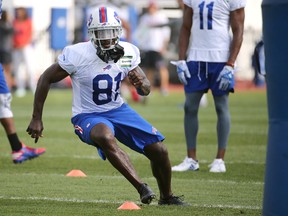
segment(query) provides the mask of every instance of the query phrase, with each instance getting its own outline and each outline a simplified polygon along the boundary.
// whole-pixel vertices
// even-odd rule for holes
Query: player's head
[[[94,10],[90,16],[88,21],[87,24],[88,30],[88,34],[92,42],[103,50],[108,50],[113,49],[118,42],[119,42],[122,31],[121,21],[116,12],[112,9],[108,7],[99,7]]]

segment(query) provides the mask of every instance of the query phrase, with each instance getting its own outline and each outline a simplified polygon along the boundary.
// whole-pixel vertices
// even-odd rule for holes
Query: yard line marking
[[[103,161],[102,160],[97,154],[93,155],[81,155],[83,156],[77,155],[71,155],[57,154],[51,155],[46,154],[45,157],[46,158],[67,158],[84,159],[99,160]],[[246,164],[259,165],[263,165],[267,164],[265,162],[249,160],[248,162],[247,160],[243,161],[237,160],[239,161],[225,161],[225,164]],[[132,154],[128,154],[130,158],[131,159],[135,159],[144,158],[145,160],[147,159],[142,156],[144,155]],[[3,157],[11,158],[11,154],[7,153],[0,153],[0,156]],[[211,163],[211,161],[205,160],[199,160],[199,163],[207,164]],[[174,161],[176,161],[175,159]]]
[[[101,203],[110,204],[108,203],[115,204],[122,204],[124,201],[101,200],[83,200],[74,198],[70,199],[64,198],[42,197],[15,197],[1,196],[0,194],[0,199],[17,200],[35,200],[63,202],[80,203]],[[242,209],[259,210],[263,208],[260,206],[251,206],[231,205],[222,205],[204,204],[193,204],[192,207],[196,207],[215,208],[221,208],[238,209]],[[156,203],[152,203],[149,205],[157,205]],[[136,202],[134,203],[141,204],[140,202]]]

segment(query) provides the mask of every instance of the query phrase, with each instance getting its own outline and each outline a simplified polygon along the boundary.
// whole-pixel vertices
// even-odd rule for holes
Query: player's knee
[[[161,142],[158,142],[147,146],[144,150],[148,158],[152,160],[164,160],[168,159],[168,151],[166,146]]]
[[[6,93],[8,94],[0,94],[0,118],[9,118],[13,117],[13,114],[10,106],[11,104],[12,97],[10,93]]]
[[[91,134],[91,137],[94,142],[97,143],[98,146],[105,151],[109,149],[113,148],[113,147],[116,142],[114,135],[111,133],[104,133],[102,134]]]
[[[115,140],[115,139],[114,135],[109,133],[104,133],[106,134],[95,134],[94,136],[94,140],[98,143],[108,144],[114,142]]]
[[[186,101],[184,105],[184,110],[185,114],[189,114],[194,115],[192,114],[197,114],[198,110],[198,106],[197,106],[194,104],[190,103]]]

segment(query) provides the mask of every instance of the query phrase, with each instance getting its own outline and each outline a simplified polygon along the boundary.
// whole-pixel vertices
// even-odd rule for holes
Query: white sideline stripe
[[[115,204],[121,204],[125,202],[126,201],[121,201],[101,200],[87,200],[73,199],[61,198],[41,197],[16,197],[0,196],[0,199],[19,200],[34,200],[53,201],[62,202],[81,203],[103,203],[110,204],[108,203]],[[215,208],[220,208],[239,209],[243,209],[258,210],[263,209],[259,206],[250,206],[230,205],[220,205],[196,204],[192,204],[192,207],[196,207]],[[152,203],[149,205],[157,205],[157,203]],[[135,202],[136,204],[140,204],[139,202]]]
[[[264,185],[264,182],[249,181],[245,182],[240,182],[228,180],[223,180],[205,179],[178,179],[174,177],[173,179],[176,181],[187,182],[185,181],[194,182],[204,182],[213,183],[230,184],[245,185],[247,184],[252,185],[250,184],[257,185]],[[12,175],[31,176],[38,176],[40,175],[45,176],[49,176],[66,177],[65,174],[58,174],[54,173],[48,174],[27,173],[19,173],[15,174],[10,174]],[[91,178],[110,179],[125,179],[122,175],[114,176],[96,175],[88,175],[86,176]],[[153,177],[147,177],[142,179],[151,180],[155,180],[155,178]]]
[[[76,155],[66,155],[56,154],[52,155],[46,154],[44,156],[47,158],[70,158],[81,159],[102,160],[98,154],[92,155],[86,155],[82,156]],[[233,161],[227,160],[229,161],[225,161],[225,164],[250,164],[261,165],[265,165],[265,162],[253,161],[254,160],[246,161]],[[143,155],[135,154],[128,154],[130,158],[131,159],[144,158],[144,156]],[[0,156],[3,157],[7,157],[11,158],[11,154],[5,153],[0,153]],[[200,163],[207,164],[208,164],[212,162],[212,161],[203,160],[199,160],[200,165],[202,164]]]

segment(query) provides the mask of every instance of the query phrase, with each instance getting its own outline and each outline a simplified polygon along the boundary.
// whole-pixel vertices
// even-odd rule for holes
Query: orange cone
[[[73,177],[86,177],[86,174],[84,173],[80,170],[71,170],[70,172],[66,174],[66,176]]]
[[[133,202],[128,201],[124,202],[120,207],[117,208],[120,210],[137,210],[141,209],[140,207]]]

